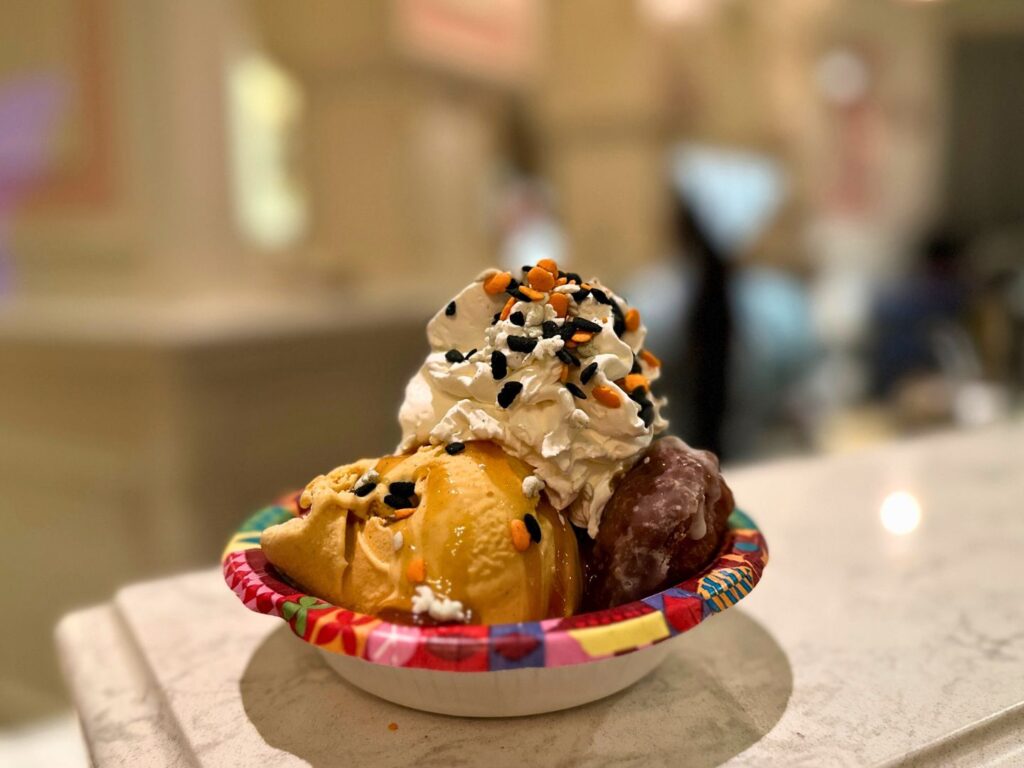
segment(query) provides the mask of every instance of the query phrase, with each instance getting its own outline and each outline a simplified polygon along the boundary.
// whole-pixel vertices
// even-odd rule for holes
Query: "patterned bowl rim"
[[[397,624],[341,608],[292,587],[276,575],[259,546],[260,533],[265,529],[297,515],[297,494],[291,494],[251,515],[230,540],[221,559],[225,581],[249,610],[285,619],[294,634],[323,650],[386,666],[466,672],[494,671],[533,667],[556,667],[589,662],[637,651],[685,632],[711,616],[736,604],[758,584],[768,559],[767,543],[752,519],[738,508],[730,516],[723,546],[713,563],[698,575],[641,600],[605,610],[531,622],[491,625],[450,625],[419,627]]]

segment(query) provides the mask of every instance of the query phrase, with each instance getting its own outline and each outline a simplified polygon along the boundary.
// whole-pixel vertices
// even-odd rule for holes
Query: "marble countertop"
[[[737,607],[706,622],[675,642],[668,662],[628,691],[579,709],[530,718],[486,721],[451,718],[404,709],[373,698],[341,682],[312,649],[291,636],[280,622],[244,610],[214,569],[126,588],[108,605],[69,615],[57,630],[65,672],[95,765],[227,766],[436,765],[530,765],[713,766],[995,766],[1024,765],[1024,615],[1020,560],[1024,545],[1024,423],[969,433],[937,435],[852,455],[772,463],[727,473],[740,504],[760,523],[773,554],[760,586]]]

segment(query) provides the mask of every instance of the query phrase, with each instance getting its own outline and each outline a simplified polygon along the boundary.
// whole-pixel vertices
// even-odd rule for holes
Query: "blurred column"
[[[633,0],[594,0],[586,2],[554,2],[549,4],[547,54],[537,96],[548,169],[552,177],[567,230],[568,248],[573,267],[589,274],[595,272],[614,285],[634,267],[657,258],[662,248],[668,187],[660,132],[656,56],[641,5]]]
[[[485,218],[488,197],[499,166],[499,135],[503,105],[527,63],[508,59],[508,47],[516,53],[531,32],[533,1],[495,0],[473,4],[429,0],[353,3],[308,2],[286,5],[273,0],[257,0],[254,4],[264,45],[300,80],[306,96],[305,166],[312,192],[312,239],[306,258],[323,273],[364,286],[400,289],[420,277],[430,291],[452,290],[492,259]]]

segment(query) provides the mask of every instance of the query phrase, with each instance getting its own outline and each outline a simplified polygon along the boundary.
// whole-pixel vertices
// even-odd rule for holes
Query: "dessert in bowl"
[[[349,463],[313,479],[304,490],[254,515],[230,542],[224,556],[225,579],[250,609],[284,618],[299,637],[326,652],[327,661],[354,685],[401,704],[449,714],[488,716],[528,714],[565,708],[614,693],[653,669],[671,649],[667,641],[742,598],[756,585],[768,557],[763,538],[749,517],[737,510],[713,455],[692,449],[676,437],[659,437],[666,427],[654,389],[661,363],[643,346],[645,331],[637,310],[596,280],[585,281],[544,260],[517,276],[492,269],[480,276],[437,313],[426,329],[432,352],[407,387],[399,417],[404,435],[395,455]]]

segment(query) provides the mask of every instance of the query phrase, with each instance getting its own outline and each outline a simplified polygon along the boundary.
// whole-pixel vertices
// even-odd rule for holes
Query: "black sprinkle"
[[[537,344],[537,339],[524,336],[507,336],[507,342],[510,350],[517,352],[529,353],[533,351]]]
[[[630,373],[641,373],[641,367],[638,359],[634,355],[633,362],[631,368]]]
[[[598,369],[598,362],[592,362],[580,373],[580,380],[583,384],[587,384],[597,371]]]
[[[645,427],[650,427],[654,419],[654,408],[652,403],[648,402],[642,406],[639,414],[645,425]]]
[[[471,358],[478,350],[474,347],[473,349],[466,353],[465,355],[465,359],[467,360]]]
[[[638,387],[628,394],[629,398],[641,406],[649,402],[647,395],[643,388]]]
[[[411,497],[415,491],[415,486],[414,482],[400,481],[402,482],[393,482],[389,484],[389,492],[394,495],[407,498]]]
[[[496,324],[499,321],[500,317],[500,313],[495,313],[492,318],[492,325]]]
[[[582,289],[572,294],[574,300],[578,303],[580,303],[586,299],[592,292],[588,289]]]
[[[565,341],[569,341],[575,332],[575,328],[571,322],[566,322],[562,327],[559,333],[560,337]]]
[[[517,288],[513,290],[511,289],[507,291],[510,295],[519,301],[529,302],[532,301],[529,297],[520,291],[517,286]]]
[[[491,367],[492,375],[495,380],[501,380],[508,374],[507,360],[506,356],[500,351],[492,351],[490,363]]]
[[[445,312],[446,316],[455,316],[456,312],[456,303],[453,299],[446,307]]]
[[[581,366],[580,360],[567,350],[561,349],[556,352],[556,356],[564,363],[577,367]]]
[[[447,361],[454,364],[463,362],[465,359],[464,355],[456,349],[451,349],[444,355]]]
[[[602,327],[600,324],[581,317],[576,317],[572,322],[573,325],[577,330],[592,333],[601,333]]]
[[[566,272],[565,276],[569,282],[574,282],[578,284],[583,282],[581,277],[578,273]]]
[[[566,382],[565,386],[570,392],[573,396],[579,399],[583,400],[587,399],[586,395],[581,389],[571,382]]]
[[[591,294],[595,300],[596,300],[600,303],[608,305],[613,306],[614,304],[610,298],[602,290],[595,288],[591,289]]]
[[[509,315],[509,321],[515,325],[521,327],[525,325],[525,317],[523,313],[518,311]]]
[[[621,309],[616,301],[612,305],[612,310],[614,318],[613,329],[617,336],[621,336],[626,330],[625,319]]]
[[[520,286],[520,282],[515,279],[516,278],[511,278],[510,282],[507,288],[506,287],[506,292],[511,292],[515,290]]]
[[[530,265],[524,265],[521,267],[521,271],[525,272],[529,272],[533,267]]]
[[[559,269],[558,273],[558,277],[559,279],[564,278],[568,279],[567,278],[567,273]]]
[[[538,521],[533,514],[527,513],[523,519],[525,526],[530,534],[531,540],[535,543],[539,543],[541,540],[542,532]]]
[[[452,442],[445,446],[445,452],[449,455],[453,456],[463,452],[465,448],[465,444],[461,442]]]
[[[374,489],[377,483],[367,482],[357,488],[352,492],[358,497],[364,497],[371,493]]]
[[[560,326],[555,321],[551,320],[548,320],[543,322],[541,326],[542,330],[542,335],[544,339],[552,338],[559,335]]]
[[[394,509],[403,509],[415,506],[409,498],[393,494],[389,494],[384,497],[384,503],[388,506]]]
[[[508,408],[523,389],[522,383],[517,381],[510,381],[503,386],[497,397],[498,404],[503,408]]]

